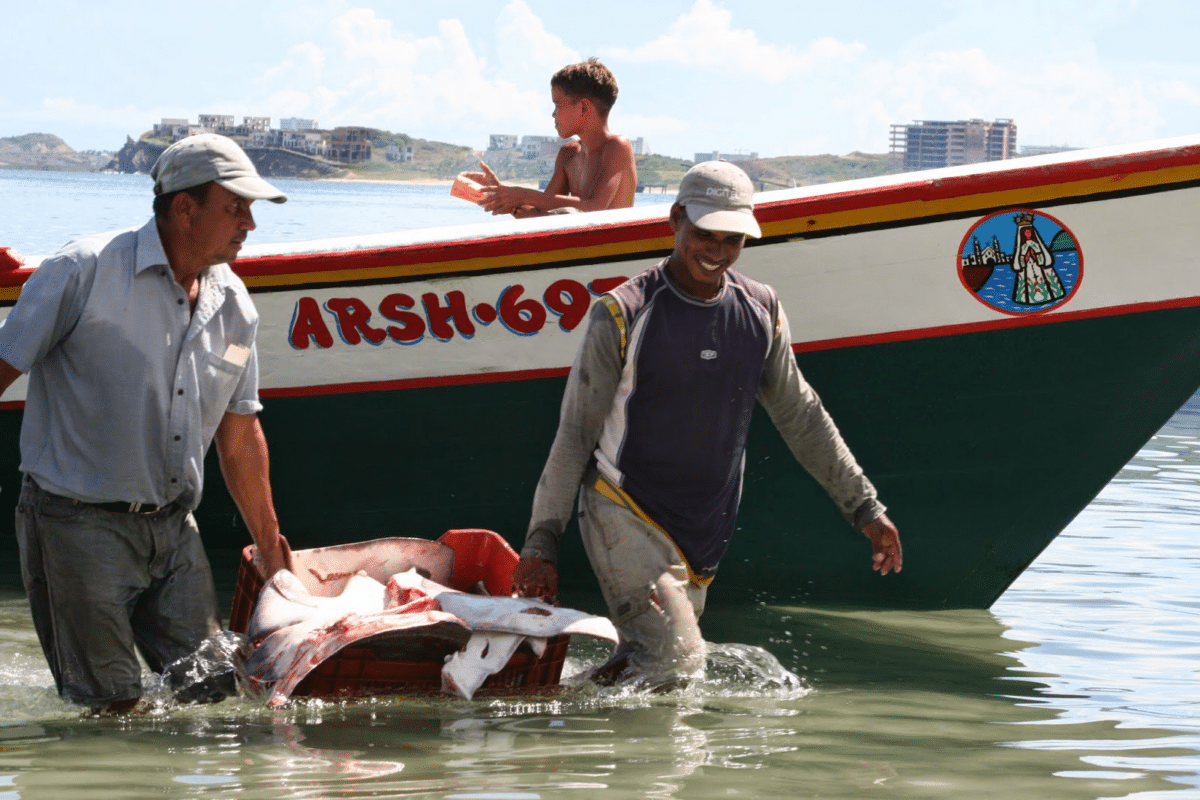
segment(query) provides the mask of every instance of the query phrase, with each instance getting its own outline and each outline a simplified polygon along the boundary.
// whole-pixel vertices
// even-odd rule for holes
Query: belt
[[[88,503],[80,501],[81,504],[111,512],[120,513],[154,514],[166,507],[138,502],[122,502],[124,501],[101,503]]]
[[[119,501],[100,503],[91,503],[71,498],[66,498],[60,495],[56,495],[41,488],[31,476],[26,475],[24,480],[40,492],[71,501],[77,504],[91,507],[115,513],[153,514],[167,507],[145,503],[130,501]]]

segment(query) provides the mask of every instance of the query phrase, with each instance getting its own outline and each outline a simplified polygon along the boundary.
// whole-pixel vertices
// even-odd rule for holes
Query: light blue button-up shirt
[[[199,298],[194,312],[170,268],[153,218],[142,228],[80,238],[43,262],[24,285],[19,300],[0,327],[0,358],[30,376],[21,434],[21,468],[48,491],[89,502],[130,501],[161,505],[175,501],[193,510],[202,496],[204,456],[225,413],[252,414],[260,410],[255,342],[258,316],[244,284],[225,263],[210,267],[201,275]]]

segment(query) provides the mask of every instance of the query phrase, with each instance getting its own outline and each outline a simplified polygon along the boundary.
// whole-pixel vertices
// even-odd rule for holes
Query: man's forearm
[[[239,510],[264,563],[268,576],[280,569],[292,569],[292,562],[290,547],[282,535],[274,506],[269,477],[269,456],[266,439],[256,415],[239,415],[227,413],[218,429],[215,439],[221,468],[227,487]]]

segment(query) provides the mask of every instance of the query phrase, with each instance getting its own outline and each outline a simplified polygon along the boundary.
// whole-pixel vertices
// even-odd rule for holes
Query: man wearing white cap
[[[154,217],[140,228],[76,239],[36,268],[0,330],[0,393],[22,373],[30,373],[21,434],[21,467],[24,477],[16,524],[23,578],[39,639],[61,696],[95,710],[119,712],[133,708],[142,692],[138,653],[156,671],[190,654],[219,628],[212,575],[192,512],[201,500],[205,452],[215,439],[225,481],[271,573],[292,563],[290,549],[279,529],[269,486],[267,445],[258,418],[257,313],[242,281],[230,269],[254,223],[249,206],[259,198],[282,204],[288,198],[261,178],[241,147],[227,137],[203,133],[167,147],[154,166]]]
[[[557,548],[578,491],[578,516],[583,542],[621,640],[611,660],[592,677],[599,682],[632,681],[663,688],[701,672],[706,651],[698,624],[709,585],[733,533],[741,490],[746,441],[755,399],[763,404],[799,462],[823,485],[850,524],[863,531],[872,544],[874,569],[885,575],[903,567],[899,535],[828,414],[795,365],[786,317],[773,288],[731,270],[747,237],[762,236],[753,212],[753,188],[747,175],[732,163],[716,161],[697,164],[684,176],[669,218],[676,240],[672,255],[601,297],[591,310],[589,325],[567,383],[556,437],[536,491],[529,530],[514,577],[514,591],[551,600],[558,590]]]

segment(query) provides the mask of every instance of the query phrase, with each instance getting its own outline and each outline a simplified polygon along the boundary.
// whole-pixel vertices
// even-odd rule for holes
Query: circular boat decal
[[[1029,209],[1008,209],[983,217],[968,230],[960,246],[958,272],[963,285],[980,301],[1000,312],[1013,315],[1037,314],[1059,307],[1071,298],[1082,281],[1083,273],[1082,252],[1074,235],[1060,221],[1045,213]]]

